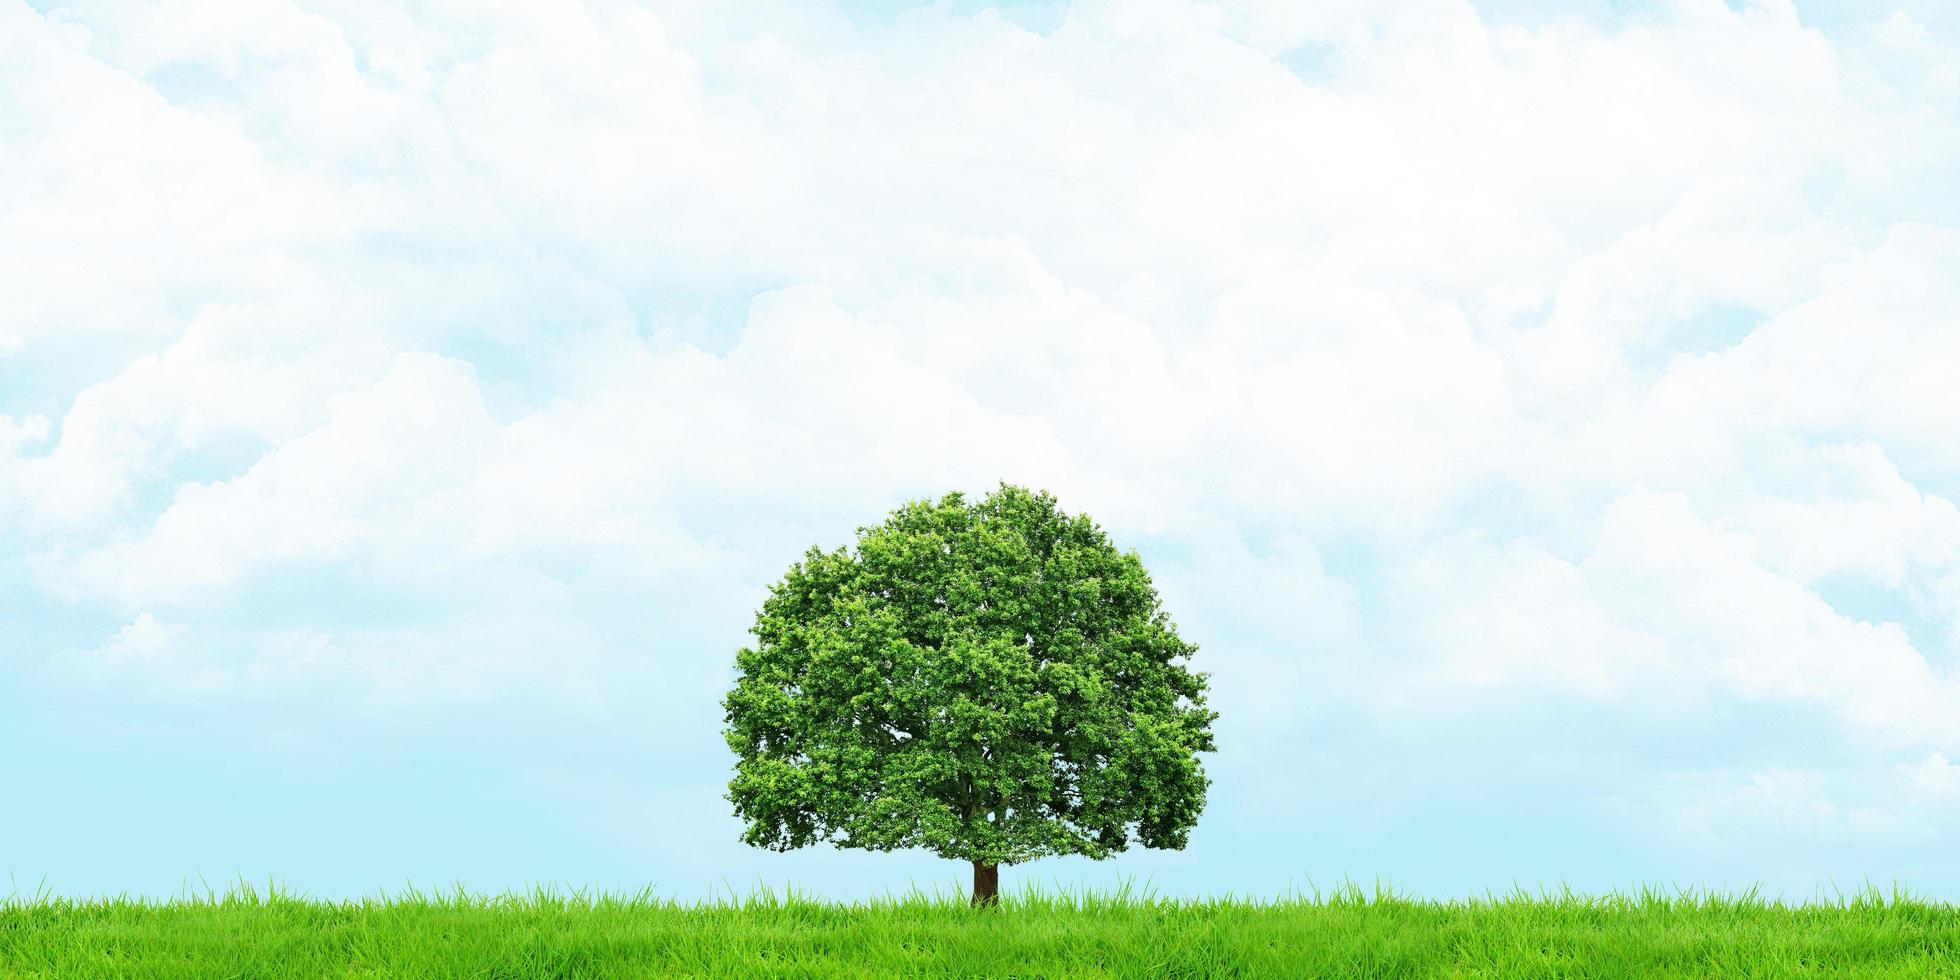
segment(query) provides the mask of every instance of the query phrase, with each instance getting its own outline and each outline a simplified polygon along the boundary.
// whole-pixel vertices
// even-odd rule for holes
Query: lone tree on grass
[[[738,682],[724,700],[727,742],[740,758],[727,797],[747,824],[744,841],[782,852],[819,841],[878,851],[919,847],[974,866],[974,905],[996,903],[999,867],[1050,855],[1108,856],[1126,849],[1132,837],[1148,848],[1182,849],[1200,813],[1209,783],[1195,753],[1215,751],[1205,699],[1206,677],[1180,663],[1197,649],[1179,638],[1135,552],[1119,553],[1089,517],[1062,513],[1051,496],[1004,484],[976,504],[955,493],[902,506],[880,526],[859,529],[855,550],[810,550],[772,587],[751,631],[757,643],[737,653]]]

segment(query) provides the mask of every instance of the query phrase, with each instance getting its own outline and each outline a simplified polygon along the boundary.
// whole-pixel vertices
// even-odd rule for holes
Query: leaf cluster
[[[727,742],[739,758],[728,794],[752,845],[785,851],[821,840],[872,851],[922,847],[948,858],[1003,865],[1070,853],[1100,860],[1135,841],[1152,848],[1182,848],[1198,817],[1209,782],[1195,753],[1215,750],[1205,698],[1208,677],[1184,665],[1197,648],[1179,638],[1135,552],[1119,552],[1087,516],[1063,514],[1052,496],[1005,484],[976,503],[958,493],[902,506],[881,525],[859,529],[855,549],[811,550],[772,586],[752,628],[755,644],[737,653],[737,684],[724,700]]]

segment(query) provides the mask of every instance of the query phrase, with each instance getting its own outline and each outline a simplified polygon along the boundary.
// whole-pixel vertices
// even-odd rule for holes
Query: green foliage
[[[1052,854],[1106,858],[1135,840],[1150,848],[1182,848],[1199,815],[1209,783],[1195,753],[1215,750],[1205,700],[1206,676],[1183,665],[1197,647],[1180,640],[1135,552],[1120,553],[1087,516],[1063,514],[1051,496],[1004,484],[976,504],[955,493],[901,507],[880,526],[859,529],[855,549],[811,550],[773,586],[752,628],[756,644],[737,653],[738,682],[725,700],[727,742],[740,758],[727,797],[747,824],[746,842],[782,851],[822,840],[872,851],[922,847],[950,859],[1009,865]]]
[[[528,894],[482,897],[462,893],[328,901],[250,892],[156,903],[138,900],[0,899],[0,978],[38,978],[598,977],[1343,977],[1615,978],[1960,977],[1960,909],[1874,891],[1837,902],[1797,907],[1753,899],[1648,892],[1635,896],[1519,895],[1485,901],[1427,902],[1353,887],[1330,895],[1277,900],[1008,892],[991,913],[975,909],[959,893],[836,904],[758,892],[745,900],[688,904],[651,895]]]

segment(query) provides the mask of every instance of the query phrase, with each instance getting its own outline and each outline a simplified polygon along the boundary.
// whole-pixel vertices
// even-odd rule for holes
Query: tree
[[[737,653],[738,681],[724,700],[727,742],[739,757],[728,794],[751,845],[783,851],[821,841],[878,851],[918,847],[973,865],[975,905],[996,902],[998,867],[1056,854],[1104,859],[1136,841],[1150,848],[1182,849],[1200,813],[1209,781],[1194,753],[1215,751],[1205,699],[1208,677],[1181,664],[1198,649],[1179,638],[1135,552],[1119,553],[1088,516],[1063,514],[1052,496],[1005,484],[975,504],[956,493],[904,505],[881,525],[859,529],[855,549],[811,550],[771,587],[751,630],[756,644]]]

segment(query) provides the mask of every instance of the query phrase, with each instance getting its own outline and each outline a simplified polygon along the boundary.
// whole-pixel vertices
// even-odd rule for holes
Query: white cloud
[[[386,346],[358,331],[315,325],[313,310],[298,301],[203,306],[174,341],[158,353],[140,356],[112,377],[77,393],[62,419],[59,440],[48,452],[18,463],[18,487],[38,517],[57,526],[85,526],[128,509],[135,484],[167,477],[172,461],[229,438],[267,447],[305,432],[324,417],[326,400],[387,363]]]
[[[1694,656],[1706,658],[1716,677],[1742,697],[1782,699],[1826,705],[1856,731],[1909,743],[1951,744],[1960,734],[1960,689],[1916,651],[1898,625],[1859,622],[1840,615],[1814,593],[1757,565],[1751,538],[1706,524],[1679,494],[1626,497],[1609,507],[1596,556],[1621,617]]]
[[[146,612],[138,615],[98,648],[60,653],[43,664],[42,677],[66,689],[121,689],[177,706],[217,706],[329,698],[376,721],[400,720],[405,713],[493,705],[519,698],[594,722],[633,723],[633,712],[670,713],[698,697],[700,684],[691,672],[666,671],[671,691],[649,681],[631,659],[535,591],[498,607],[411,628],[370,627],[331,632],[303,627],[247,628],[165,622]],[[619,687],[635,693],[621,698]]]
[[[1928,797],[1943,799],[1960,797],[1960,767],[1951,763],[1943,753],[1933,752],[1923,762],[1911,765],[1903,764],[1898,767],[1912,782],[1916,789]]]
[[[1857,847],[1926,845],[1939,839],[1939,814],[1904,794],[1898,778],[1874,778],[1855,772],[1790,768],[1773,768],[1759,771],[1715,770],[1680,773],[1655,781],[1643,794],[1620,799],[1626,821],[1663,833],[1669,840],[1720,858],[1745,860],[1756,855],[1807,851],[1821,844]]]
[[[1927,659],[1896,623],[1868,623],[1842,615],[1807,587],[1760,564],[1756,539],[1704,520],[1682,494],[1641,492],[1623,496],[1606,508],[1592,553],[1570,563],[1521,540],[1500,548],[1471,541],[1413,563],[1407,607],[1419,616],[1413,639],[1426,656],[1410,677],[1384,676],[1383,695],[1388,706],[1456,704],[1465,693],[1491,689],[1581,696],[1596,702],[1636,701],[1658,717],[1739,703],[1772,702],[1817,708],[1837,718],[1850,738],[1878,746],[1960,744],[1960,682]]]
[[[1730,525],[1746,532],[1758,543],[1762,564],[1798,581],[1810,584],[1834,575],[1855,575],[1893,590],[1905,590],[1931,573],[1953,568],[1960,559],[1960,514],[1949,499],[1924,491],[1905,479],[1881,449],[1868,444],[1808,446],[1801,454],[1813,498],[1794,487],[1780,495],[1764,495],[1740,507],[1727,518]]]
[[[1601,702],[1637,697],[1659,702],[1659,710],[1676,710],[1702,700],[1679,686],[1689,667],[1663,639],[1625,624],[1600,605],[1590,566],[1574,566],[1522,541],[1500,548],[1467,544],[1460,555],[1431,554],[1415,564],[1413,578],[1425,601],[1443,607],[1421,638],[1430,649],[1441,651],[1441,658],[1392,694],[1397,702],[1439,699],[1453,703],[1466,693],[1505,688],[1577,694]],[[1690,699],[1666,701],[1657,696],[1664,692]]]
[[[198,700],[223,684],[224,679],[181,662],[177,655],[182,651],[177,642],[186,632],[185,626],[160,621],[148,613],[142,613],[115,633],[105,644],[91,651],[64,653],[44,664],[44,673],[62,681],[85,684],[127,684],[134,681],[147,687],[149,694]]]
[[[402,547],[433,540],[446,515],[434,507],[436,496],[466,475],[496,429],[467,364],[424,354],[402,354],[373,385],[329,396],[325,423],[282,442],[243,475],[217,483],[180,486],[170,505],[140,539],[116,542],[79,557],[74,570],[78,587],[138,603],[185,598],[203,588],[229,586],[258,565],[282,560],[362,557],[399,542]]]
[[[0,163],[0,209],[10,233],[0,239],[0,289],[10,298],[0,311],[0,348],[27,352],[73,333],[102,336],[119,350],[118,334],[160,345],[183,329],[180,308],[200,295],[261,296],[280,287],[293,265],[279,246],[337,235],[349,228],[348,216],[332,207],[340,188],[304,168],[278,166],[229,118],[198,113],[172,104],[141,80],[89,57],[84,49],[95,34],[81,25],[42,17],[20,3],[0,6],[0,27],[15,54],[0,71],[0,113],[14,134]]]
[[[1949,481],[1960,467],[1950,434],[1950,420],[1960,408],[1943,367],[1960,357],[1952,321],[1960,288],[1960,232],[1903,223],[1892,228],[1880,246],[1852,261],[1828,268],[1828,287],[1817,297],[1778,314],[1729,351],[1679,360],[1648,396],[1648,411],[1670,418],[1678,429],[1698,424],[1733,439],[1740,433],[1800,433],[1828,439],[1863,438],[1875,442],[1893,459]]]

